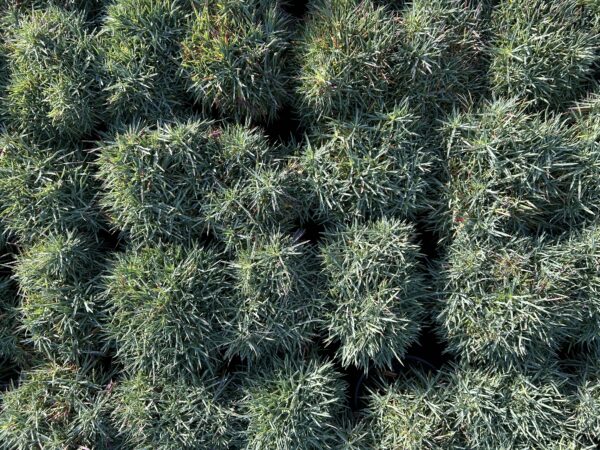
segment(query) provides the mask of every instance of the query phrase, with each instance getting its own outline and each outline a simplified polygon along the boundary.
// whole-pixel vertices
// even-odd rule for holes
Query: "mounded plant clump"
[[[102,382],[95,374],[82,370],[75,366],[51,363],[23,373],[18,385],[0,395],[2,402],[0,409],[0,441],[9,448],[20,450],[76,448],[84,447],[102,449],[108,449],[111,432],[103,412],[103,403],[100,395],[103,389]]]
[[[58,7],[51,6],[45,9],[33,9],[15,12],[4,17],[3,24],[6,34],[4,45],[9,75],[9,79],[2,108],[8,125],[17,132],[26,132],[38,141],[73,142],[90,133],[97,122],[99,114],[99,98],[98,58],[94,37],[87,27],[83,15],[76,11],[70,12]]]
[[[26,248],[22,254],[18,256],[15,267],[15,275],[20,287],[22,299],[18,309],[26,336],[36,350],[59,362],[69,362],[82,361],[94,354],[102,353],[104,345],[101,338],[101,329],[104,319],[104,308],[99,299],[99,279],[104,267],[103,258],[96,243],[87,236],[72,233],[61,235],[51,235]]]
[[[211,0],[197,8],[188,33],[182,44],[182,74],[195,101],[201,105],[206,112],[215,107],[222,115],[238,119],[248,118],[267,121],[273,120],[288,97],[288,75],[285,67],[290,35],[289,19],[281,8],[278,0]]]
[[[119,0],[108,4],[99,39],[102,55],[102,76],[106,101],[106,111],[113,122],[128,122],[135,118],[151,122],[168,118],[183,107],[186,98],[183,84],[178,75],[180,60],[180,43],[186,31],[191,2],[184,0]]]
[[[24,343],[24,336],[19,328],[20,320],[17,307],[19,302],[14,284],[8,277],[0,277],[0,368],[0,376],[5,376],[4,371],[9,370],[15,367],[24,367],[28,365],[28,361],[31,357],[28,346]]]
[[[384,216],[397,216],[411,219],[426,208],[426,193],[428,189],[428,175],[430,171],[431,155],[421,144],[416,125],[418,120],[404,102],[391,110],[374,114],[357,114],[353,119],[327,121],[318,133],[314,134],[298,159],[298,165],[305,180],[306,200],[314,218],[320,221],[343,222],[353,219],[377,218]]]
[[[423,313],[424,280],[419,268],[419,247],[414,243],[414,227],[396,220],[383,219],[376,222],[363,224],[359,223],[326,231],[320,252],[325,282],[323,295],[327,303],[327,310],[324,327],[328,335],[327,342],[341,344],[337,353],[344,367],[352,364],[366,371],[372,363],[377,367],[390,367],[393,361],[401,360],[410,344],[417,340]]]
[[[9,133],[0,134],[0,218],[3,222],[4,232],[25,241],[57,233],[80,230],[95,232],[103,226],[96,203],[96,187],[84,154],[78,148],[60,147],[49,147],[35,144],[25,137]]]
[[[232,291],[227,300],[223,316],[227,322],[224,326],[225,346],[228,356],[236,355],[251,361],[263,357],[269,358],[278,351],[285,351],[288,355],[298,353],[304,345],[308,344],[316,328],[315,319],[320,318],[321,306],[314,290],[314,282],[317,275],[314,258],[311,254],[311,248],[305,243],[295,241],[292,237],[276,232],[269,235],[255,235],[253,239],[241,243],[232,262],[228,266]]]
[[[317,359],[304,360],[295,358],[286,358],[281,360],[275,359],[269,364],[270,366],[247,378],[242,413],[247,425],[243,433],[245,442],[242,448],[260,450],[274,449],[289,450],[313,450],[331,448],[342,442],[337,427],[347,410],[344,404],[344,383],[330,362],[323,362]]]
[[[224,296],[228,283],[225,272],[218,253],[212,248],[205,249],[195,245],[188,248],[177,245],[156,245],[137,248],[131,248],[116,257],[105,280],[104,298],[108,306],[109,316],[106,329],[109,339],[114,342],[118,359],[126,370],[133,374],[140,372],[151,376],[180,374],[193,378],[203,369],[211,370],[218,356],[216,351],[220,343],[218,331],[218,319],[223,308]]]
[[[490,18],[491,38],[488,50],[490,60],[489,75],[490,86],[493,93],[506,97],[518,97],[531,101],[533,105],[542,108],[549,106],[556,108],[562,108],[582,93],[588,83],[592,79],[594,67],[598,60],[598,47],[600,43],[597,32],[592,27],[589,15],[594,14],[577,0],[562,0],[551,2],[540,0],[502,0],[494,10]]]
[[[205,448],[216,449],[227,449],[233,436],[232,432],[229,428],[231,411],[220,401],[221,391],[218,382],[206,380],[202,383],[190,384],[182,379],[163,378],[153,379],[140,373],[115,382],[108,403],[114,428],[118,430],[124,446],[128,448],[191,449]]]

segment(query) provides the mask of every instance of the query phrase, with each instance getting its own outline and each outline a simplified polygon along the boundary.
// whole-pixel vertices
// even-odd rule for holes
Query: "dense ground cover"
[[[597,0],[289,0],[0,0],[0,449],[396,450],[401,449],[593,449],[600,446],[600,4]]]

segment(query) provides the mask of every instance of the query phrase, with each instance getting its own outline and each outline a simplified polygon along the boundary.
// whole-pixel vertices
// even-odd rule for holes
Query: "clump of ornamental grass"
[[[419,268],[419,247],[415,242],[415,231],[412,225],[393,219],[382,219],[371,223],[356,223],[327,230],[323,236],[324,240],[320,252],[325,282],[323,294],[327,304],[327,311],[323,326],[327,334],[327,343],[340,343],[337,355],[344,366],[355,365],[364,370],[373,364],[376,368],[391,367],[394,361],[402,359],[408,347],[417,340],[424,313],[422,303],[424,292],[424,280]]]
[[[141,373],[136,374],[114,382],[108,401],[112,422],[125,447],[134,449],[155,448],[163,450],[196,449],[228,449],[233,435],[230,429],[232,413],[222,398],[223,391],[218,380],[205,380],[201,383],[192,384],[180,378],[165,378],[153,379]]]
[[[63,147],[57,148],[36,145],[25,137],[9,133],[1,133],[0,138],[0,219],[2,219],[5,234],[14,235],[22,241],[26,241],[55,232],[60,233],[75,230],[97,231],[102,225],[96,203],[96,193],[93,179],[87,161],[87,157],[80,149]]]
[[[337,444],[342,441],[337,428],[340,420],[346,414],[345,395],[345,384],[330,362],[322,362],[317,359],[305,360],[287,357],[283,359],[274,358],[268,367],[247,377],[241,409],[246,425],[243,435],[245,442],[243,448],[257,450],[312,450],[337,448]]]
[[[368,393],[368,405],[365,416],[366,427],[369,431],[372,450],[393,450],[400,449],[411,450],[456,448],[458,431],[453,426],[451,417],[447,413],[450,402],[450,391],[447,380],[441,373],[437,375],[427,375],[416,370],[389,385],[380,383]]]
[[[564,117],[557,115],[539,115],[526,112],[526,105],[513,99],[488,102],[480,108],[451,116],[444,127],[447,163],[447,177],[441,197],[445,211],[438,213],[434,219],[440,235],[446,236],[462,229],[474,234],[502,236],[517,233],[559,232],[571,226],[579,226],[594,219],[600,208],[600,190],[596,181],[600,175],[600,156],[596,143],[578,136],[567,124]]]
[[[448,348],[465,362],[497,367],[519,366],[525,363],[540,363],[554,355],[562,342],[566,338],[574,319],[569,307],[569,293],[555,287],[555,279],[561,275],[546,262],[550,254],[538,239],[512,237],[506,238],[480,237],[463,232],[458,235],[450,246],[440,268],[438,331],[448,342]]]
[[[103,413],[103,406],[99,395],[102,390],[102,381],[98,375],[71,365],[61,365],[50,363],[32,370],[22,373],[19,383],[0,395],[2,402],[0,408],[0,441],[8,448],[19,450],[42,450],[72,448],[92,448],[101,450],[111,448],[109,444],[110,434],[107,421]]]
[[[313,287],[317,276],[315,260],[308,245],[280,232],[273,231],[267,234],[257,234],[238,244],[234,259],[228,266],[229,277],[232,281],[230,296],[226,301],[225,310],[223,314],[226,355],[230,357],[237,355],[244,359],[253,360],[271,355],[280,350],[289,353],[298,352],[312,337],[315,326],[315,319],[319,317],[321,310]]]
[[[133,119],[138,118],[152,122],[170,116],[181,108],[186,97],[184,84],[178,77],[179,65],[180,40],[184,37],[191,2],[184,0],[118,0],[109,4],[99,38],[102,51],[102,69],[107,113],[113,122],[128,122]]]
[[[284,151],[280,146],[270,145],[265,135],[259,129],[238,125],[231,125],[214,131],[218,144],[217,149],[210,154],[210,165],[215,176],[208,191],[202,201],[201,209],[203,218],[207,226],[216,236],[230,247],[234,247],[237,241],[250,238],[254,233],[260,233],[276,227],[284,231],[290,231],[301,216],[300,201],[293,190],[297,185],[297,174],[286,162]]]
[[[98,120],[99,94],[100,87],[97,75],[98,66],[95,37],[87,30],[83,14],[76,11],[71,12],[55,6],[49,6],[44,9],[31,9],[20,12],[16,10],[4,17],[3,25],[6,30],[4,45],[9,76],[2,108],[8,126],[19,132],[26,132],[38,141],[72,142],[91,132]]]
[[[398,48],[393,59],[394,76],[391,85],[399,97],[408,96],[424,118],[430,120],[443,117],[444,113],[473,97],[478,98],[483,92],[482,54],[483,50],[483,9],[481,5],[460,0],[414,0],[404,7],[396,25],[398,30]]]
[[[186,80],[189,91],[206,112],[215,107],[221,114],[236,119],[246,118],[270,121],[274,119],[288,96],[288,76],[286,72],[286,58],[290,35],[290,22],[277,0],[211,0],[198,7],[190,26],[190,30],[182,44],[182,77]]]
[[[582,93],[592,77],[595,64],[598,60],[598,46],[600,42],[597,32],[590,28],[588,12],[579,0],[562,0],[550,2],[543,0],[505,0],[500,2],[494,10],[490,20],[490,30],[491,38],[487,49],[490,61],[488,78],[492,92],[500,96],[509,97],[517,96],[531,101],[533,106],[541,108],[548,106],[555,108],[562,108]]]
[[[572,402],[566,394],[566,378],[551,367],[529,373],[510,371],[495,371],[462,367],[448,374],[450,394],[444,413],[447,419],[452,421],[452,429],[460,433],[461,448],[510,449],[522,449],[541,448],[547,449],[583,448],[574,444],[573,428],[569,419],[572,413]]]
[[[304,121],[309,124],[322,117],[330,117],[338,119],[352,119],[357,110],[372,112],[380,109],[393,96],[394,58],[398,40],[397,19],[386,7],[375,6],[371,0],[311,0],[307,17],[296,44],[295,64],[298,68],[296,89]]]
[[[125,253],[117,255],[105,281],[104,296],[109,308],[109,317],[106,327],[108,337],[114,342],[118,359],[131,374],[141,370],[151,376],[181,374],[194,377],[203,368],[211,371],[220,339],[216,320],[221,317],[222,306],[229,282],[218,253],[210,248],[205,249],[198,246],[158,245],[153,244],[138,248],[130,248]]]
[[[312,135],[306,147],[297,159],[298,170],[304,179],[306,201],[310,210],[318,221],[333,222],[346,222],[353,219],[375,218],[383,216],[397,216],[412,219],[427,207],[426,193],[429,185],[428,175],[430,171],[431,153],[422,147],[417,127],[417,120],[405,102],[388,111],[371,114],[357,114],[352,120],[332,120],[325,123],[319,132]]]
[[[14,270],[22,298],[19,308],[23,331],[34,348],[47,357],[62,362],[84,361],[88,356],[101,354],[104,346],[101,336],[101,328],[104,316],[104,308],[99,299],[100,290],[99,280],[104,268],[103,258],[97,243],[88,236],[70,232],[65,234],[49,235],[28,246],[17,258]]]
[[[213,184],[213,167],[210,163],[210,157],[218,151],[218,134],[210,122],[191,120],[186,122],[165,123],[153,128],[142,125],[135,125],[115,135],[112,140],[100,142],[97,177],[102,181],[104,190],[101,199],[101,204],[108,215],[111,223],[134,241],[139,242],[162,240],[185,242],[194,236],[199,236],[204,229],[201,215],[202,197]]]

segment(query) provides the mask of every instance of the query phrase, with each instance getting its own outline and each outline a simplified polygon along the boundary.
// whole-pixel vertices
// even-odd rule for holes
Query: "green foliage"
[[[502,0],[494,10],[490,21],[491,41],[487,50],[490,56],[489,80],[493,93],[507,97],[517,96],[532,101],[533,105],[540,107],[550,106],[554,108],[562,108],[582,93],[587,81],[591,79],[594,66],[598,60],[598,47],[600,43],[597,32],[589,28],[586,11],[578,0],[562,0],[549,2],[544,0]]]
[[[371,0],[312,0],[309,4],[308,14],[295,48],[298,71],[297,76],[297,94],[305,121],[310,124],[315,118],[330,117],[337,119],[351,119],[355,114],[357,109],[370,112],[380,109],[385,103],[392,90],[394,57],[398,35],[394,17],[385,7],[376,7]]]
[[[209,122],[191,120],[187,122],[160,125],[156,128],[149,128],[142,125],[132,126],[125,131],[116,134],[112,140],[100,142],[98,166],[98,177],[103,181],[104,193],[101,202],[112,223],[135,241],[143,242],[160,240],[185,241],[201,234],[203,223],[200,212],[202,196],[211,185],[212,177],[209,157],[217,151],[217,140],[213,133],[213,125]]]
[[[3,132],[0,136],[0,217],[6,234],[13,234],[24,241],[50,234],[78,230],[96,231],[102,227],[95,199],[96,195],[94,183],[86,160],[87,156],[79,149],[65,147],[57,149],[50,147],[36,145],[23,136]]]
[[[228,265],[232,286],[231,298],[227,298],[226,307],[223,316],[227,322],[224,326],[226,356],[238,355],[245,359],[252,360],[272,355],[279,350],[283,350],[287,353],[296,353],[312,336],[315,325],[315,318],[319,316],[321,306],[315,295],[313,282],[316,276],[315,261],[307,244],[297,242],[291,237],[275,231],[267,235],[254,235],[252,239],[240,243],[235,259]]]
[[[184,374],[193,378],[201,369],[210,369],[217,356],[216,352],[219,342],[217,325],[227,285],[227,278],[218,253],[212,249],[204,249],[195,245],[188,248],[175,245],[149,245],[142,248],[132,248],[117,256],[106,278],[104,295],[109,307],[109,320],[106,327],[109,338],[115,342],[117,355],[124,368],[133,374],[139,371],[152,375]]]
[[[34,348],[47,356],[60,362],[68,362],[81,361],[85,358],[102,351],[103,345],[100,338],[100,328],[104,319],[103,305],[99,302],[99,278],[103,269],[103,258],[96,243],[87,236],[70,233],[62,235],[50,235],[28,247],[18,256],[15,268],[15,275],[23,298],[19,308],[23,329]]]
[[[68,12],[61,8],[51,6],[45,9],[32,9],[21,13],[16,10],[4,17],[3,25],[7,31],[4,45],[10,75],[2,108],[9,126],[19,132],[26,132],[38,141],[73,142],[90,133],[98,119],[99,95],[98,64],[94,36],[87,31],[84,16],[78,12]]]
[[[446,412],[450,401],[450,392],[447,380],[442,375],[434,376],[425,375],[419,372],[411,372],[410,376],[402,378],[391,385],[382,384],[376,389],[371,391],[368,396],[369,400],[367,426],[370,432],[373,443],[371,448],[379,450],[391,450],[402,449],[411,450],[457,448],[456,433],[453,429],[451,419]]]
[[[163,450],[204,449],[227,449],[232,437],[229,427],[231,411],[220,401],[221,391],[218,385],[210,385],[209,380],[205,380],[203,384],[190,384],[179,378],[153,380],[139,373],[115,383],[109,402],[114,427],[119,430],[119,435],[123,437],[125,447],[129,449],[143,449],[154,448]]]
[[[214,107],[221,113],[236,119],[245,118],[272,121],[287,98],[287,75],[285,69],[289,35],[289,20],[280,8],[278,0],[209,0],[198,8],[189,33],[182,44],[182,70],[190,91],[196,100],[207,111]]]
[[[597,353],[592,353],[588,359],[579,369],[581,374],[576,381],[576,387],[573,397],[574,413],[573,411],[574,426],[579,439],[593,448],[593,443],[598,441],[600,437],[600,366],[597,360]]]
[[[458,106],[470,98],[478,98],[483,92],[483,63],[482,59],[484,26],[482,18],[483,7],[475,2],[476,7],[462,0],[414,0],[404,8],[398,21],[398,48],[393,59],[394,80],[392,84],[397,96],[408,96],[414,106],[425,119],[443,118],[443,113],[450,111],[453,106]]]
[[[547,231],[555,232],[593,220],[600,208],[600,191],[596,182],[600,175],[600,155],[597,142],[592,138],[580,136],[567,126],[562,116],[552,115],[541,116],[527,113],[524,105],[513,100],[487,103],[479,109],[452,116],[445,125],[448,179],[444,187],[445,212],[434,219],[440,232],[464,230],[470,233],[503,236],[508,234]]]
[[[414,229],[411,225],[395,220],[382,219],[376,222],[364,224],[359,223],[329,230],[324,234],[324,241],[320,250],[325,281],[324,296],[327,302],[328,310],[324,324],[328,334],[327,342],[341,342],[337,355],[344,366],[353,364],[367,371],[371,362],[378,368],[392,365],[393,361],[401,359],[409,346],[417,339],[423,314],[422,298],[424,293],[424,281],[418,267],[419,247],[414,241]]]
[[[528,238],[479,238],[464,232],[459,234],[449,248],[441,271],[440,282],[439,331],[448,342],[449,348],[467,362],[481,363],[491,366],[517,366],[524,363],[543,362],[557,350],[574,320],[568,304],[568,293],[562,290],[556,279],[562,275],[561,268],[550,264],[551,255],[540,241]]]
[[[314,134],[298,159],[297,164],[305,179],[306,199],[317,220],[338,222],[350,219],[375,218],[383,216],[398,216],[412,219],[427,206],[425,195],[429,186],[428,175],[430,170],[431,154],[421,146],[415,119],[406,102],[388,111],[375,114],[357,114],[352,120],[327,122],[320,132]]]
[[[287,231],[291,230],[301,214],[295,189],[298,182],[293,169],[286,164],[284,150],[279,146],[270,145],[264,133],[259,129],[238,125],[233,125],[212,132],[217,136],[218,148],[211,154],[210,164],[215,175],[201,205],[203,217],[209,229],[232,248],[237,241],[247,239],[254,233],[259,233],[276,228]]]
[[[107,6],[107,13],[99,38],[102,50],[102,54],[104,90],[107,97],[107,113],[113,122],[129,121],[137,117],[150,122],[169,117],[181,108],[185,96],[184,85],[178,78],[179,62],[179,43],[185,34],[190,2],[185,0],[115,0]]]
[[[340,441],[336,427],[339,420],[345,413],[346,408],[343,402],[344,394],[344,383],[332,364],[314,359],[306,361],[295,358],[273,359],[272,366],[248,377],[242,411],[247,424],[244,434],[246,442],[243,448],[257,450],[313,450],[333,448],[336,443]]]
[[[61,450],[67,448],[82,448],[107,449],[110,436],[99,395],[102,387],[94,374],[87,373],[74,366],[51,363],[22,374],[19,385],[0,395],[2,402],[0,406],[0,441],[9,448],[17,450]]]

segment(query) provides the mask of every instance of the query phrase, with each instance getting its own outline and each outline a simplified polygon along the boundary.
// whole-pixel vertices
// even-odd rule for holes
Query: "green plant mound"
[[[0,395],[2,402],[0,409],[0,442],[8,448],[19,450],[54,450],[85,447],[99,449],[108,449],[110,434],[107,422],[103,414],[103,404],[101,400],[102,382],[96,375],[85,372],[75,366],[51,363],[23,373],[18,385]]]
[[[106,98],[106,110],[112,122],[127,122],[137,118],[150,122],[170,117],[183,107],[185,96],[185,86],[178,76],[180,60],[179,54],[180,42],[184,35],[191,2],[184,0],[118,0],[108,5],[99,38],[102,54],[102,76]]]
[[[315,330],[315,320],[320,314],[320,304],[311,285],[316,276],[315,263],[309,246],[279,232],[274,232],[268,235],[257,235],[239,244],[235,257],[228,266],[228,271],[232,288],[230,296],[227,300],[223,316],[226,321],[224,329],[226,356],[239,355],[243,359],[254,360],[271,355],[278,351],[289,353],[295,353],[308,343]]]
[[[191,385],[182,379],[160,378],[155,380],[139,373],[133,376],[114,382],[114,387],[108,402],[114,427],[122,438],[124,447],[134,449],[155,448],[163,450],[196,449],[227,449],[233,434],[228,425],[232,413],[220,400],[221,391],[218,384],[209,380]]]
[[[104,345],[100,336],[104,313],[99,297],[98,281],[103,269],[103,258],[95,242],[85,235],[69,233],[63,235],[51,235],[31,245],[16,260],[15,275],[20,287],[22,300],[18,309],[21,316],[23,330],[35,349],[58,362],[68,362],[81,361],[92,354],[101,352]]]
[[[495,8],[491,18],[491,40],[488,50],[490,57],[489,80],[493,93],[507,97],[517,96],[531,101],[536,106],[543,107],[547,105],[556,108],[562,108],[580,95],[592,77],[594,66],[598,60],[599,35],[590,28],[588,12],[578,0],[564,0],[549,2],[542,0],[504,0]]]
[[[69,231],[84,230],[95,232],[103,227],[96,201],[97,193],[86,155],[76,148],[38,146],[25,137],[3,132],[0,137],[0,218],[3,222],[4,232],[25,241],[53,233],[63,233]]]
[[[211,0],[198,7],[189,32],[182,44],[182,73],[194,98],[207,112],[214,107],[222,114],[236,119],[245,118],[269,121],[273,120],[288,97],[288,77],[285,70],[286,58],[290,35],[288,19],[276,0]]]
[[[308,15],[302,28],[301,35],[295,46],[297,73],[297,92],[302,113],[307,123],[326,116],[337,119],[351,119],[357,110],[372,112],[382,107],[386,102],[393,91],[392,86],[394,57],[398,34],[394,22],[394,16],[387,8],[375,6],[372,1],[348,0],[314,0],[309,3]]]
[[[256,233],[261,234],[277,228],[283,231],[291,231],[302,216],[301,203],[295,191],[298,184],[298,179],[293,168],[286,161],[287,150],[280,145],[272,146],[261,129],[238,125],[233,125],[212,131],[219,145],[211,155],[210,164],[215,176],[209,189],[202,201],[202,215],[209,230],[230,247],[234,247],[238,241],[247,239]]]
[[[73,142],[90,133],[98,120],[99,95],[98,66],[95,38],[87,29],[83,15],[77,12],[68,12],[60,8],[51,6],[46,9],[37,9],[26,12],[16,12],[3,18],[3,26],[7,30],[4,46],[9,72],[9,77],[2,109],[9,126],[18,132],[26,132],[38,141]]]
[[[422,148],[416,124],[417,120],[405,102],[391,110],[375,114],[357,115],[348,121],[328,121],[319,132],[314,134],[298,159],[299,170],[303,173],[308,208],[316,220],[330,222],[343,222],[350,219],[377,218],[383,216],[413,218],[426,209],[426,193],[429,187],[428,176],[431,169],[431,156],[427,149]]]
[[[136,242],[143,242],[159,240],[186,241],[201,234],[204,228],[201,213],[201,202],[203,194],[212,186],[213,177],[211,171],[210,157],[217,152],[218,142],[214,127],[210,122],[190,120],[186,122],[166,124],[151,128],[141,125],[135,125],[115,135],[111,141],[100,142],[98,165],[98,176],[104,187],[101,203],[111,222],[118,229],[124,231],[129,238]]]
[[[560,269],[553,271],[549,261],[551,254],[541,242],[527,238],[479,239],[466,233],[460,233],[450,247],[441,272],[440,300],[438,321],[440,333],[448,340],[448,347],[465,361],[488,366],[518,366],[526,362],[533,363],[546,361],[558,350],[575,318],[570,310],[566,292],[556,286],[556,280],[562,275]]]
[[[12,369],[15,367],[26,367],[31,356],[23,335],[19,327],[20,321],[18,309],[18,299],[16,290],[13,282],[8,277],[0,277],[0,376],[5,376],[4,371]]]
[[[167,376],[179,374],[194,378],[202,369],[211,369],[218,355],[216,351],[220,342],[217,325],[228,282],[218,253],[214,250],[194,246],[187,248],[175,245],[161,245],[132,248],[115,258],[104,283],[104,297],[108,307],[109,316],[106,331],[109,338],[114,341],[119,362],[131,373],[143,372],[154,376],[160,374]]]
[[[425,120],[433,121],[432,128],[438,127],[434,120],[443,118],[444,114],[473,98],[478,98],[484,93],[485,83],[483,54],[484,44],[483,36],[485,29],[483,17],[485,9],[477,2],[467,2],[460,0],[415,0],[406,3],[397,20],[397,49],[393,59],[393,88],[396,96],[406,96],[411,99],[411,103]]]
[[[525,105],[513,99],[486,103],[482,108],[452,116],[445,125],[448,179],[443,190],[446,212],[437,216],[435,221],[442,234],[452,230],[465,230],[470,233],[503,236],[517,233],[562,232],[565,228],[578,226],[593,221],[600,207],[600,191],[596,182],[599,176],[600,162],[597,142],[578,133],[576,127],[570,127],[561,115],[537,115],[526,113]]]
[[[269,367],[247,378],[242,413],[247,426],[243,434],[246,442],[242,448],[258,450],[276,449],[285,450],[315,450],[334,447],[340,441],[337,428],[340,419],[347,412],[343,400],[344,383],[331,363],[312,359],[305,361],[294,358],[286,358],[282,360],[275,359]]]
[[[414,241],[414,230],[412,226],[396,220],[383,219],[376,222],[363,224],[359,223],[326,231],[320,253],[325,281],[323,297],[327,300],[327,312],[324,326],[328,334],[327,343],[340,342],[340,347],[337,353],[343,366],[354,365],[367,371],[371,363],[378,367],[390,367],[393,361],[401,360],[409,346],[417,340],[423,313],[424,281],[419,269],[419,247]]]

